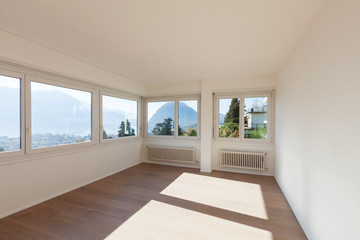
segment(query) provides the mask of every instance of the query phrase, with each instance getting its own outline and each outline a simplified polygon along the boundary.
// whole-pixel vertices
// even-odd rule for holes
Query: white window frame
[[[98,128],[96,124],[99,122],[94,120],[98,117],[98,99],[99,93],[95,89],[86,87],[72,83],[66,79],[60,79],[57,77],[42,77],[36,76],[29,74],[26,79],[26,102],[28,103],[26,109],[26,153],[32,154],[66,150],[76,148],[88,146],[94,146],[98,141]],[[40,148],[33,149],[32,147],[31,110],[31,82],[36,82],[51,85],[53,86],[66,88],[83,91],[91,93],[91,108],[92,112],[91,117],[91,142],[74,143],[62,145],[51,146]]]
[[[149,97],[144,99],[144,107],[143,120],[144,124],[143,133],[144,137],[148,138],[149,139],[170,139],[193,140],[199,140],[200,138],[201,131],[200,124],[200,100],[201,100],[199,95],[189,95],[189,96],[159,97]],[[169,101],[173,101],[174,103],[174,135],[147,135],[148,121],[147,119],[148,115],[148,103],[151,102],[166,102]],[[178,136],[178,132],[179,106],[179,101],[188,101],[190,100],[197,101],[197,136]]]
[[[20,132],[20,150],[11,151],[5,152],[0,152],[0,157],[3,158],[21,156],[25,155],[26,143],[25,125],[25,107],[26,109],[25,102],[25,74],[13,71],[6,70],[4,69],[0,69],[0,75],[20,79]]]
[[[99,132],[100,142],[101,144],[105,144],[117,142],[122,142],[127,141],[131,139],[140,139],[142,135],[141,132],[141,97],[134,96],[116,92],[108,91],[104,90],[106,91],[100,91],[100,125]],[[136,101],[137,103],[137,135],[133,136],[128,136],[109,139],[103,139],[103,96],[107,96],[116,98],[120,98],[126,100]]]
[[[7,76],[21,79],[21,149],[16,151],[0,152],[0,165],[36,159],[46,157],[50,157],[75,152],[81,152],[90,149],[106,147],[108,143],[112,142],[114,145],[123,143],[139,141],[142,136],[142,106],[143,102],[141,97],[124,93],[119,90],[109,88],[104,86],[54,72],[35,68],[28,66],[15,63],[0,59],[0,74]],[[89,92],[92,94],[92,103],[91,109],[92,111],[91,120],[92,142],[75,143],[64,145],[51,146],[42,148],[32,149],[31,138],[31,81],[77,90]],[[101,91],[108,95],[138,101],[138,135],[135,137],[127,137],[120,140],[116,139],[114,141],[103,141],[107,144],[100,144],[102,134],[102,130],[100,136],[100,122],[102,106],[100,105]]]
[[[256,143],[254,144],[268,143],[269,144],[273,142],[273,115],[274,109],[273,105],[274,91],[272,90],[262,90],[257,91],[246,92],[232,93],[214,93],[214,123],[213,130],[214,134],[213,138],[218,141],[230,141],[234,142],[235,141],[245,143]],[[255,98],[258,97],[268,97],[267,122],[267,139],[261,139],[245,138],[244,135],[245,131],[244,126],[244,98]],[[219,103],[220,99],[231,99],[234,98],[240,98],[240,107],[239,111],[240,115],[239,117],[240,121],[239,126],[239,137],[237,138],[223,137],[219,137]]]

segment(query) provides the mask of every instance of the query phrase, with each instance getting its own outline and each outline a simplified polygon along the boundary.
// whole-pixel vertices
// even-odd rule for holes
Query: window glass
[[[252,97],[250,98],[244,98],[244,138],[263,139],[267,139],[267,107],[268,97]]]
[[[133,136],[137,135],[138,113],[138,102],[133,100],[129,100],[120,98],[103,95],[102,99],[103,107],[103,114],[102,119],[103,123],[103,131],[102,135],[103,139],[110,139],[129,136]]]
[[[219,99],[219,137],[226,138],[238,138],[239,136],[239,122],[240,98],[222,98],[224,99]]]
[[[147,130],[147,135],[174,135],[174,110],[175,106],[174,101],[166,101],[162,102],[148,102],[147,110],[148,112],[147,121],[148,119]]]
[[[20,84],[21,80],[17,78],[9,77],[0,75],[0,152],[16,151],[21,149],[21,89]]]
[[[197,104],[198,104],[197,100],[187,100],[185,101],[179,101],[179,116],[178,131],[178,135],[181,136],[197,136],[197,131],[198,133],[197,126]]]
[[[31,82],[31,132],[32,148],[40,148],[52,146],[86,142],[91,141],[91,98],[92,94],[88,92],[55,86],[36,82]]]

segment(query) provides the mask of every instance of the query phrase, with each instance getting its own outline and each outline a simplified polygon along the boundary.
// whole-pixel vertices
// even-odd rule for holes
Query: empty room
[[[217,240],[221,239],[268,240],[345,240],[360,239],[360,160],[358,151],[360,131],[360,0],[92,0],[55,1],[43,0],[0,0],[0,240],[167,240],[174,239]]]

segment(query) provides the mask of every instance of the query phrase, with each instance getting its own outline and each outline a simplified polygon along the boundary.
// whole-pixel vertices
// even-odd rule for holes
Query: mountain
[[[32,119],[32,133],[36,134],[39,133],[66,134],[88,135],[91,131],[91,111],[85,107],[83,105],[79,100],[65,93],[57,91],[32,91],[31,111]]]
[[[181,128],[185,130],[186,128],[194,126],[197,126],[197,112],[192,108],[188,106],[184,103],[183,102],[179,102],[179,124]]]
[[[57,91],[32,91],[32,130],[34,134],[39,133],[64,134],[77,134],[83,136],[90,134],[91,124],[91,105],[85,102],[82,102],[71,96],[65,93]],[[0,87],[0,136],[18,137],[20,135],[19,131],[20,121],[13,121],[21,118],[19,110],[20,100],[19,90],[12,88]],[[104,119],[103,124],[105,130],[109,133],[116,133],[120,126],[120,122],[125,120],[125,114],[115,110],[104,109],[103,115]],[[136,119],[129,119],[132,128],[136,128]]]
[[[124,121],[125,123],[125,114],[118,111],[105,110],[104,108],[103,115],[103,127],[107,134],[116,134],[117,136],[117,132],[119,129],[121,121]],[[131,118],[129,118],[130,127],[135,129],[135,133],[137,133],[137,119]]]
[[[179,124],[181,128],[186,129],[187,127],[196,126],[197,124],[197,112],[192,108],[188,106],[184,103],[183,102],[179,102]],[[170,102],[165,104],[160,107],[150,119],[148,122],[148,133],[149,131],[150,133],[157,123],[161,123],[165,120],[163,119],[170,117],[174,120],[174,102]]]

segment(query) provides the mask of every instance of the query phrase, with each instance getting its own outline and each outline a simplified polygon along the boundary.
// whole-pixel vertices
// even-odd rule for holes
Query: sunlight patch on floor
[[[113,232],[104,240],[144,240],[170,240],[190,239],[203,240],[217,240],[221,239],[234,240],[244,239],[249,240],[272,240],[272,233],[268,231],[233,222],[171,205],[152,200]]]
[[[264,201],[260,185],[238,181],[224,179],[188,173],[184,173],[180,176],[160,193],[162,194],[195,202],[235,212],[267,220],[268,218]]]

